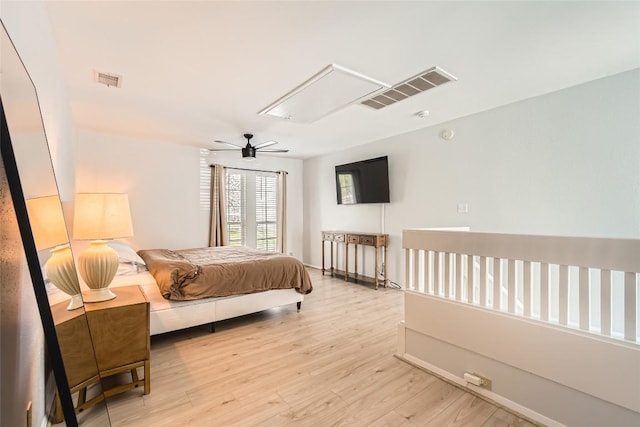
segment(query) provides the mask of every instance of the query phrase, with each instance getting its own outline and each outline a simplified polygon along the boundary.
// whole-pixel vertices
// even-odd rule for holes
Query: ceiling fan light
[[[242,148],[242,153],[243,159],[248,160],[254,160],[256,155],[256,151],[255,147],[251,146],[252,145],[246,144],[248,145]]]

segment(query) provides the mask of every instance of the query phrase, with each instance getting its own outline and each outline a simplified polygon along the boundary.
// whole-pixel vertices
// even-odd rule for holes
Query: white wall
[[[382,155],[389,155],[391,203],[385,206],[384,229],[390,236],[390,254],[388,270],[391,279],[403,284],[403,255],[401,249],[401,231],[406,228],[469,225],[473,230],[512,233],[640,238],[640,73],[639,69],[628,72],[423,129],[340,152],[304,161],[305,263],[321,265],[321,229],[336,229],[381,232],[381,205],[337,206],[335,198],[334,165]],[[447,142],[438,136],[445,127],[455,131],[454,140]],[[457,203],[468,203],[469,213],[457,214]],[[373,274],[373,262],[369,261],[368,276]]]
[[[74,155],[76,136],[68,95],[68,91],[54,38],[45,1],[32,0],[34,1],[3,1],[0,10],[0,16],[35,86],[39,101],[44,125],[62,201],[71,202],[75,195],[74,168]]]
[[[208,246],[209,232],[209,209],[200,207],[200,148],[131,138],[121,136],[85,131],[79,131],[78,136],[76,178],[77,192],[123,192],[129,195],[134,232],[134,236],[126,240],[136,248],[160,248],[181,249]],[[259,154],[256,161],[250,163],[242,161],[240,152],[221,153],[208,156],[209,162],[245,168],[288,171],[288,214],[287,247],[297,258],[302,258],[302,160],[271,157]],[[81,246],[76,242],[75,246],[80,250]]]

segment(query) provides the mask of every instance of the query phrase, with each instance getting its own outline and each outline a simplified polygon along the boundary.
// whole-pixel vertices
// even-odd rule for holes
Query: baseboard
[[[428,372],[453,385],[459,388],[508,411],[532,423],[540,426],[557,427],[566,427],[565,425],[558,422],[506,398],[497,394],[479,387],[469,384],[462,378],[456,376],[444,370],[417,358],[407,354],[394,354],[395,357],[413,366]]]

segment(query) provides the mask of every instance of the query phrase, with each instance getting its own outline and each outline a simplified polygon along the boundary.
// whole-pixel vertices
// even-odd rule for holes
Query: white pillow
[[[133,248],[123,241],[115,240],[111,240],[106,244],[117,252],[119,259],[119,266],[117,274],[118,275],[136,274],[140,271],[146,270],[146,265],[144,261],[136,252]]]

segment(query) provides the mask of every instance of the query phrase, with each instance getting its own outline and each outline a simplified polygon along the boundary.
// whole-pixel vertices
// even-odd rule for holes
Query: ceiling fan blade
[[[260,152],[264,152],[279,153],[285,153],[290,151],[287,149],[263,149],[265,150],[260,150]]]
[[[255,146],[256,149],[259,149],[267,147],[279,143],[276,141],[271,140],[262,143]]]
[[[218,140],[214,140],[214,142],[224,144],[238,148],[243,148],[243,146],[233,143],[225,142],[227,141]]]
[[[238,151],[237,149],[225,148],[208,148],[208,151],[227,151]]]

